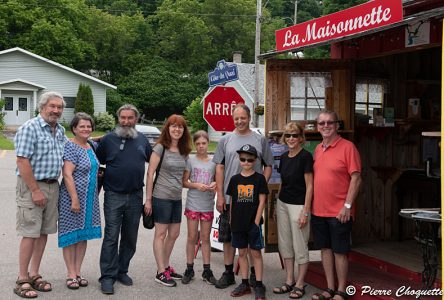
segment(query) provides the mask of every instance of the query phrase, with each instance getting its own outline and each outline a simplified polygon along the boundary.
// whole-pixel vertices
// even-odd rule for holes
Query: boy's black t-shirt
[[[313,173],[313,159],[311,154],[303,148],[296,156],[290,158],[287,151],[281,155],[280,163],[278,171],[281,175],[282,182],[279,197],[282,202],[295,205],[304,205],[305,202],[306,186],[304,174],[309,173]]]
[[[226,194],[232,197],[231,216],[231,231],[234,232],[248,231],[252,223],[254,222],[259,204],[259,194],[269,194],[268,187],[264,175],[255,172],[255,173],[247,177],[237,174],[231,178],[227,189]]]

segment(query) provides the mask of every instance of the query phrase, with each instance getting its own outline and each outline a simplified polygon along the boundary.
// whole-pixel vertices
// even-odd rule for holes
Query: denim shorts
[[[154,222],[157,223],[164,224],[181,223],[182,207],[182,200],[177,200],[161,199],[159,198],[153,197],[153,206]]]
[[[232,232],[232,244],[233,248],[244,249],[248,247],[255,250],[260,250],[264,248],[264,243],[261,226],[260,224],[259,226],[254,223],[252,223],[250,227],[249,231],[236,232]]]

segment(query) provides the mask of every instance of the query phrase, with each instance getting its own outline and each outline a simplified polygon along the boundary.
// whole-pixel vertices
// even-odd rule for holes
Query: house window
[[[66,108],[74,108],[75,106],[76,97],[64,97],[64,99],[66,103]]]
[[[12,111],[13,109],[13,97],[6,97],[4,98],[5,102],[4,110],[7,111]]]
[[[321,110],[325,108],[325,88],[331,84],[330,73],[320,73],[304,72],[302,73],[291,73],[290,77],[291,85],[290,91],[291,111],[291,120],[315,120]]]
[[[383,108],[384,104],[384,96],[387,92],[387,88],[388,84],[385,80],[373,79],[358,79],[356,85],[356,93],[355,108],[355,112],[365,115],[370,116],[370,123],[373,123],[373,108]]]

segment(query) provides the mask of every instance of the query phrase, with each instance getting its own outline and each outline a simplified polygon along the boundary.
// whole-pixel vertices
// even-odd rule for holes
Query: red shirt
[[[316,148],[314,154],[314,195],[312,207],[312,213],[317,216],[326,217],[336,217],[344,205],[348,191],[351,179],[351,174],[355,172],[361,173],[361,162],[359,153],[353,143],[339,136],[331,145],[324,149],[322,142]],[[354,204],[350,213],[354,217],[355,209]]]

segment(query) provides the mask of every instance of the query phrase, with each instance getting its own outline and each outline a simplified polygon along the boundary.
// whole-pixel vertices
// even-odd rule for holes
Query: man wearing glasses
[[[360,156],[354,144],[338,135],[338,116],[336,112],[325,110],[320,113],[317,119],[317,128],[323,138],[321,143],[316,148],[314,154],[314,197],[312,207],[312,215],[311,222],[314,239],[314,245],[316,249],[321,249],[321,257],[328,287],[320,293],[313,294],[313,299],[327,299],[336,295],[335,299],[347,299],[345,292],[348,269],[348,263],[347,254],[350,250],[350,237],[355,210],[354,202],[358,194],[361,181],[361,163]],[[338,288],[335,290],[335,271],[338,279]]]
[[[145,163],[149,161],[152,149],[147,138],[142,134],[136,131],[135,126],[139,117],[139,113],[136,107],[130,104],[126,104],[117,109],[118,124],[114,130],[103,137],[100,141],[96,153],[100,163],[106,165],[106,170],[104,182],[104,206],[105,228],[100,258],[101,275],[100,280],[102,294],[114,294],[113,284],[116,280],[127,286],[133,285],[133,281],[127,274],[130,261],[135,253],[140,218],[143,210],[143,192],[145,168]],[[119,233],[121,233],[119,246]]]
[[[239,156],[237,152],[243,145],[248,144],[254,146],[257,150],[257,159],[253,167],[256,172],[264,175],[267,182],[271,175],[273,162],[273,157],[267,141],[264,137],[254,132],[250,128],[251,115],[249,107],[243,104],[238,104],[234,108],[232,113],[235,127],[235,130],[231,133],[223,136],[220,140],[214,155],[213,160],[216,164],[217,199],[216,208],[221,213],[219,225],[219,242],[223,243],[225,271],[219,280],[215,283],[216,288],[224,289],[235,283],[233,268],[235,251],[231,244],[231,233],[229,221],[229,209],[230,197],[225,195],[230,180],[233,175],[240,173],[241,169],[239,162]],[[250,275],[250,283],[254,288],[256,279],[255,278],[254,267]]]

